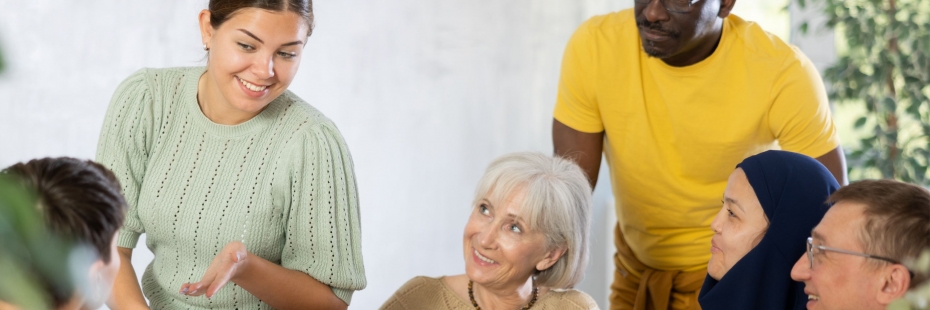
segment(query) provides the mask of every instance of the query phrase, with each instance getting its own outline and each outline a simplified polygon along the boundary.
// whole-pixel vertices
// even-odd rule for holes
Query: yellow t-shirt
[[[723,34],[715,52],[705,60],[687,67],[673,67],[644,53],[632,9],[591,18],[574,33],[565,51],[554,117],[563,124],[582,132],[606,132],[605,151],[610,168],[620,227],[628,244],[641,262],[655,269],[693,271],[704,269],[710,257],[711,222],[719,209],[728,176],[744,158],[768,149],[779,148],[817,158],[839,146],[822,80],[815,67],[799,50],[762,30],[758,25],[731,15],[724,20]]]

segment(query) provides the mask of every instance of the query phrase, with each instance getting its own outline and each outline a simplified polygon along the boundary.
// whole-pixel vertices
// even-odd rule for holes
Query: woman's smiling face
[[[768,220],[760,203],[742,168],[738,168],[730,175],[724,195],[723,205],[711,225],[714,235],[712,239],[711,258],[708,264],[708,273],[712,278],[719,280],[742,258],[760,242],[768,227]]]
[[[206,10],[202,12],[200,18],[202,37],[209,50],[207,71],[202,79],[199,99],[210,102],[208,106],[201,105],[208,117],[216,122],[219,115],[220,123],[241,123],[256,115],[270,103],[287,89],[297,72],[304,46],[310,29],[306,20],[297,14],[289,11],[276,12],[253,8],[245,8],[234,13],[216,29],[210,25],[210,12]]]
[[[503,201],[490,201],[486,198],[480,200],[474,208],[464,231],[464,251],[466,274],[472,281],[487,287],[504,287],[526,283],[536,270],[545,270],[554,264],[564,251],[549,248],[546,237],[542,232],[531,230],[521,217],[521,209],[525,194],[524,190],[518,189]]]

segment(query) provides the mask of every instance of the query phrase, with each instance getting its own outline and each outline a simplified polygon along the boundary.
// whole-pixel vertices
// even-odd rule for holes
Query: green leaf
[[[896,107],[897,105],[893,97],[884,97],[882,101],[882,105],[885,112],[889,113],[893,113],[896,111]]]
[[[923,184],[927,182],[927,173],[928,167],[926,166],[919,166],[915,168],[916,172],[916,178],[918,182],[919,183]]]
[[[907,110],[906,111],[908,114],[918,119],[920,118],[920,105],[919,101],[915,100],[913,100],[909,105]]]
[[[855,129],[859,129],[863,127],[867,120],[867,117],[865,116],[861,116],[860,118],[855,121],[854,126]]]
[[[0,242],[0,286],[0,295],[17,305],[23,305],[23,309],[50,309],[44,306],[45,300],[35,296],[44,296],[45,289],[51,289],[60,292],[72,292],[77,287],[81,287],[80,279],[68,275],[78,275],[72,270],[86,270],[93,260],[93,253],[84,251],[75,252],[76,246],[54,232],[48,229],[36,205],[36,197],[12,177],[6,174],[0,174]],[[40,278],[53,280],[49,282],[37,280]]]

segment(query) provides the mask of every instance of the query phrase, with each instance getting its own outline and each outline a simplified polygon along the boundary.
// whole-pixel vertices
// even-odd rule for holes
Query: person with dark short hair
[[[611,286],[611,309],[698,309],[697,296],[705,276],[713,232],[708,228],[719,207],[719,193],[724,191],[731,168],[751,155],[778,148],[815,158],[828,169],[840,185],[846,183],[845,161],[822,79],[813,64],[801,51],[752,22],[731,14],[737,0],[634,0],[634,8],[591,18],[578,28],[565,48],[553,118],[552,135],[555,154],[574,159],[586,173],[592,186],[596,185],[603,154],[607,157],[618,220],[613,238],[616,247],[614,280]]]
[[[830,196],[829,202],[833,204],[822,220],[813,230],[807,241],[807,252],[798,259],[791,272],[792,279],[805,283],[805,292],[808,296],[807,309],[886,309],[891,302],[904,296],[908,290],[925,281],[924,275],[915,274],[901,263],[911,259],[916,259],[921,252],[930,248],[930,191],[919,186],[892,180],[864,180],[843,187]]]
[[[69,242],[72,247],[83,246],[91,249],[94,258],[87,271],[69,270],[72,275],[87,275],[84,286],[75,287],[52,284],[68,278],[70,274],[44,274],[37,265],[23,266],[25,270],[40,279],[49,303],[57,309],[97,309],[109,298],[111,288],[121,263],[117,254],[116,241],[119,229],[123,223],[127,204],[120,190],[120,185],[113,173],[101,165],[92,161],[69,158],[43,158],[13,165],[0,172],[0,176],[9,177],[28,191],[35,192],[39,214],[52,236]],[[0,301],[0,309],[16,308]],[[76,268],[73,263],[68,268]]]

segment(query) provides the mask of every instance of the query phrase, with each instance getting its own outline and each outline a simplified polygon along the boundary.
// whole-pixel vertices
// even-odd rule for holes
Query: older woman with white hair
[[[479,183],[463,238],[465,274],[435,278],[421,276],[408,281],[380,308],[385,310],[406,309],[597,309],[597,305],[589,295],[571,288],[582,279],[587,263],[591,205],[591,188],[582,170],[572,161],[535,153],[516,153],[503,156],[491,163]]]

